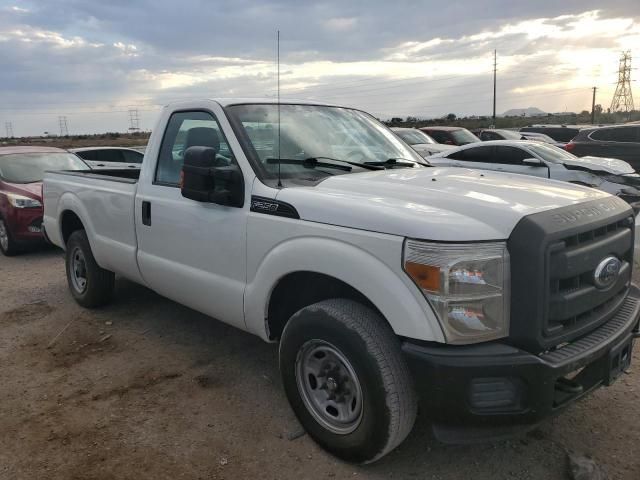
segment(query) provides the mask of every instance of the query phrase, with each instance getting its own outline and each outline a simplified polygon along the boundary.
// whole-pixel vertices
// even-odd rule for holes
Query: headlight
[[[449,343],[456,344],[477,343],[507,336],[509,332],[509,295],[510,275],[509,256],[505,243],[448,244],[406,240],[404,250],[404,269],[422,291],[436,312]]]
[[[17,208],[34,208],[43,207],[40,201],[27,197],[15,194],[9,193],[7,195],[9,203],[13,206]]]

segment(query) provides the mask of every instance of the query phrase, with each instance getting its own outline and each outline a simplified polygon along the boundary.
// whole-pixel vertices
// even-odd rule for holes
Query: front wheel
[[[280,368],[287,397],[300,422],[313,439],[324,448],[344,460],[365,463],[373,462],[392,450],[404,440],[413,427],[417,410],[417,401],[408,368],[401,354],[399,341],[389,326],[377,312],[357,302],[345,299],[333,299],[320,302],[304,308],[294,314],[285,327],[280,344]]]
[[[114,289],[115,279],[114,273],[101,268],[95,260],[85,230],[77,230],[71,234],[67,243],[66,256],[66,271],[69,288],[75,300],[81,305],[88,308],[102,306],[110,301]]]
[[[8,226],[2,217],[0,217],[0,251],[6,256],[12,256],[18,253],[18,247],[15,241],[12,236]]]

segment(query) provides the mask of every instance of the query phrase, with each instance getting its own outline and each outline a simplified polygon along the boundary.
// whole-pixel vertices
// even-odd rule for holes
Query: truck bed
[[[81,220],[90,240],[94,256],[101,267],[118,272],[132,280],[141,282],[136,260],[137,244],[135,224],[135,202],[139,173],[139,169],[109,170],[99,170],[46,172],[43,189],[44,209],[43,223],[50,239],[55,245],[64,248],[66,243],[63,233],[63,224],[67,217],[64,213],[68,211],[76,212]]]

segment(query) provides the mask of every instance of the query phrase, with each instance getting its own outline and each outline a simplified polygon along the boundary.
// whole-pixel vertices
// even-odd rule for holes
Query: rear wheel
[[[111,300],[115,282],[114,273],[101,268],[96,262],[84,230],[78,230],[71,234],[67,243],[66,256],[66,271],[69,288],[75,300],[81,305],[88,308],[98,307],[107,303]]]
[[[334,299],[320,302],[304,308],[293,315],[285,327],[280,344],[280,367],[285,390],[292,407],[302,425],[312,438],[328,451],[345,460],[363,463],[372,462],[380,458],[400,444],[410,432],[414,423],[417,409],[417,401],[408,369],[400,351],[400,344],[393,331],[378,313],[360,303],[344,299]]]
[[[0,251],[6,256],[12,256],[16,254],[19,250],[17,245],[15,241],[12,236],[8,226],[2,217],[0,217]]]

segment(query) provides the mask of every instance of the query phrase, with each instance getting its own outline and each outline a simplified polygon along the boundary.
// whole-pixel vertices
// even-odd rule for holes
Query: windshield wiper
[[[400,158],[391,158],[385,161],[377,161],[363,162],[367,165],[378,166],[383,168],[392,167],[412,167],[417,164],[424,165],[421,163],[417,162],[406,159]]]
[[[301,164],[308,168],[314,168],[318,166],[337,169],[349,172],[352,171],[351,165],[365,169],[372,170],[380,170],[385,167],[366,164],[328,157],[320,156],[318,157],[309,157],[304,159],[282,158],[267,158],[266,162],[270,164],[276,164],[280,163],[285,164]],[[338,162],[346,165],[337,165],[333,163],[321,162],[320,159],[328,160],[334,162]]]

